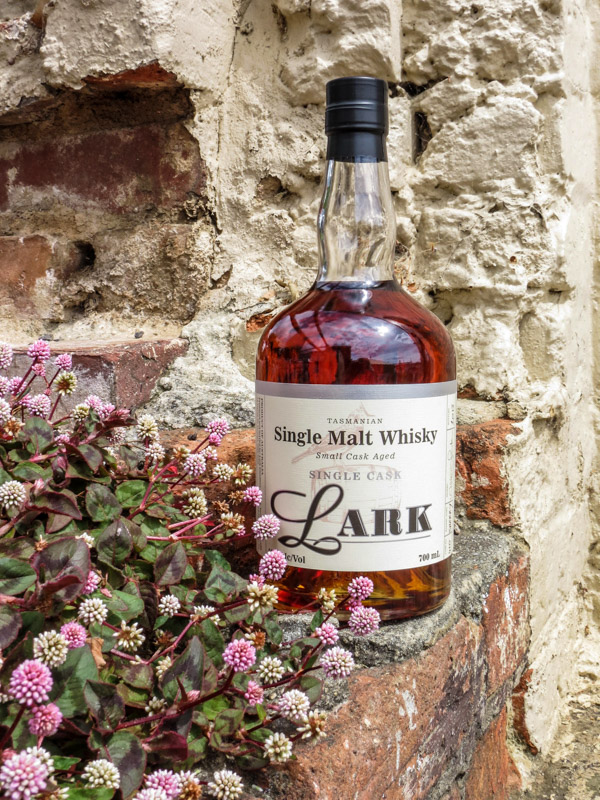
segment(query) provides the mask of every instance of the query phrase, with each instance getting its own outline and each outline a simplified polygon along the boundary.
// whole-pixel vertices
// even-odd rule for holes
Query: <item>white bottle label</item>
[[[453,551],[456,406],[456,382],[368,386],[287,384],[256,381],[257,481],[264,494],[260,514],[274,513],[282,522],[278,538],[257,543],[261,555],[275,547],[284,553],[289,565],[316,570],[354,572],[385,572],[425,566],[448,558]]]

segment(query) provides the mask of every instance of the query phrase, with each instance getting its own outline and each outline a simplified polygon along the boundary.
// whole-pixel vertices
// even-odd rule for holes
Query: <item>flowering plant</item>
[[[249,581],[234,572],[218,548],[222,541],[246,534],[245,515],[262,502],[260,488],[248,485],[252,472],[247,464],[229,465],[218,460],[218,447],[229,429],[226,419],[213,420],[195,445],[165,452],[154,419],[144,414],[138,419],[93,395],[66,411],[61,405],[78,385],[69,354],[52,359],[49,345],[42,339],[28,347],[29,365],[23,376],[7,377],[14,358],[9,344],[0,344],[0,794],[13,800],[83,800],[91,795],[97,800],[110,800],[116,793],[139,800],[193,800],[205,795],[234,800],[243,794],[242,778],[229,768],[207,773],[201,762],[212,750],[244,769],[290,760],[295,740],[323,737],[325,716],[313,706],[321,694],[321,674],[345,678],[354,667],[351,653],[338,646],[334,612],[343,602],[351,608],[350,626],[359,636],[378,628],[378,613],[361,605],[374,588],[367,577],[354,578],[343,599],[321,590],[309,635],[286,642],[274,608],[287,561],[281,552],[270,549]],[[255,538],[268,539],[278,534],[278,518],[266,514],[251,525]],[[209,506],[205,489],[220,482],[228,487],[228,497]]]

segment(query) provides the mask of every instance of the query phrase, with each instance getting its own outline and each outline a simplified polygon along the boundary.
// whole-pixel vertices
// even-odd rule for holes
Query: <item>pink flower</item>
[[[13,352],[12,348],[10,344],[4,342],[0,342],[0,368],[7,369],[11,365],[13,358]]]
[[[244,697],[247,701],[250,706],[255,706],[263,702],[264,692],[261,686],[256,682],[251,680],[248,684]]]
[[[99,411],[103,404],[103,401],[97,395],[91,394],[85,398],[84,403],[97,412]]]
[[[349,584],[347,591],[351,598],[360,601],[367,599],[372,593],[374,589],[374,585],[371,579],[370,579],[365,576],[358,576],[353,578]]]
[[[33,710],[32,717],[28,723],[29,729],[34,735],[43,737],[55,735],[62,721],[63,716],[59,708],[53,702],[45,706],[39,706]]]
[[[355,635],[363,636],[371,633],[379,628],[380,620],[380,614],[376,609],[368,607],[360,606],[353,610],[348,621],[348,625]]]
[[[339,636],[336,627],[331,623],[324,623],[315,629],[315,634],[321,641],[325,645],[334,645],[338,640]]]
[[[227,645],[223,654],[223,658],[226,664],[233,668],[234,672],[240,672],[248,669],[256,662],[256,651],[249,641],[242,639],[235,639]]]
[[[187,456],[184,462],[184,471],[193,478],[199,477],[206,469],[206,462],[204,456],[200,453],[195,453]]]
[[[252,503],[256,508],[260,505],[262,501],[262,493],[261,489],[257,486],[253,486],[246,488],[243,497],[243,501]]]
[[[9,390],[10,385],[10,381],[7,377],[3,376],[0,376],[0,395],[5,395]]]
[[[256,539],[266,539],[275,537],[279,531],[280,527],[280,521],[274,514],[268,514],[260,517],[253,523],[252,530]]]
[[[17,702],[30,708],[48,701],[48,694],[52,687],[53,681],[50,670],[43,662],[36,660],[26,660],[13,671],[9,684],[9,693]]]
[[[60,632],[66,640],[69,649],[75,649],[85,645],[87,636],[87,631],[83,626],[76,622],[70,622],[65,624],[61,627]]]
[[[70,371],[72,368],[72,355],[67,353],[56,356],[55,363],[56,367],[62,370]]]
[[[97,573],[95,571],[91,570],[88,574],[87,578],[82,591],[83,594],[91,594],[97,589],[101,582],[101,576]]]
[[[51,408],[51,402],[49,397],[44,394],[40,394],[33,396],[28,396],[23,399],[23,404],[27,409],[30,415],[45,418],[49,415]]]
[[[276,581],[280,580],[283,576],[287,568],[287,562],[284,554],[278,550],[271,550],[262,557],[259,564],[259,569],[260,575],[269,580]]]
[[[208,440],[211,445],[216,446],[220,445],[221,442],[223,437],[218,433],[214,432],[214,433],[209,434]]]
[[[220,435],[221,438],[225,436],[231,429],[229,423],[226,418],[222,417],[223,418],[218,418],[208,423],[206,427],[206,431],[210,434],[216,433]]]
[[[55,436],[55,442],[58,444],[65,444],[69,442],[71,437],[72,436],[68,433],[63,433]]]
[[[49,359],[51,355],[51,351],[48,342],[42,339],[40,339],[30,345],[27,352],[28,356],[36,361],[45,361]]]
[[[114,412],[115,408],[114,404],[108,403],[103,403],[98,410],[98,415],[101,420],[105,420]]]
[[[34,374],[40,377],[45,377],[46,373],[46,369],[43,362],[35,362],[32,366],[32,370]]]
[[[256,583],[261,589],[265,584],[265,577],[261,575],[253,573],[249,575],[249,583]]]
[[[23,382],[23,377],[15,376],[9,380],[9,391],[12,395],[16,395],[19,391]]]
[[[180,782],[177,776],[173,771],[167,770],[159,770],[145,777],[145,786],[149,789],[162,789],[169,798],[173,798],[179,794],[181,787]]]
[[[326,676],[334,678],[344,678],[350,675],[355,664],[352,654],[340,647],[336,646],[325,652],[321,658],[321,665]]]
[[[0,785],[4,791],[3,796],[12,800],[29,800],[45,789],[48,775],[48,768],[37,756],[23,752],[12,756],[5,761],[0,769]]]

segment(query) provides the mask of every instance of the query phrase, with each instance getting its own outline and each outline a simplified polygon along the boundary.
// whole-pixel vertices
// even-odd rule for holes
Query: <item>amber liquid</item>
[[[307,294],[270,321],[261,338],[257,358],[257,380],[281,383],[361,385],[446,382],[455,379],[455,357],[451,339],[442,323],[430,312],[418,304],[393,280],[370,284],[344,281],[317,283]],[[451,557],[428,566],[387,572],[362,572],[372,579],[376,589],[367,604],[377,608],[384,619],[410,617],[428,612],[440,606],[450,593]],[[312,570],[289,566],[280,587],[280,609],[289,610],[303,608],[311,603],[320,588],[335,589],[341,598],[355,573]]]

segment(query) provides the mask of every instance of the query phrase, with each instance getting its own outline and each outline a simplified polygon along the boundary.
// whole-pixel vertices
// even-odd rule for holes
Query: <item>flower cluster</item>
[[[355,665],[351,650],[341,646],[337,614],[349,616],[348,629],[358,636],[375,633],[380,624],[379,613],[367,602],[374,589],[368,576],[356,576],[347,588],[329,583],[314,600],[312,625],[297,638],[287,642],[275,612],[287,568],[286,556],[279,548],[280,521],[275,514],[259,514],[264,505],[260,487],[252,485],[252,467],[244,462],[224,463],[222,441],[231,428],[225,418],[215,419],[174,447],[161,437],[157,420],[147,413],[135,418],[106,398],[82,392],[70,353],[53,354],[50,344],[42,338],[28,347],[28,368],[19,376],[0,375],[0,531],[9,543],[11,601],[4,631],[7,658],[0,657],[0,713],[5,721],[0,738],[0,796],[15,800],[68,800],[68,796],[125,794],[135,800],[237,800],[245,793],[241,777],[230,769],[219,769],[210,777],[195,771],[208,748],[235,757],[249,757],[254,765],[282,764],[292,758],[295,742],[324,737],[326,714],[312,706],[323,678],[346,679]],[[251,532],[268,550],[248,579],[234,572],[220,545]],[[13,348],[0,342],[0,372],[13,367]]]

